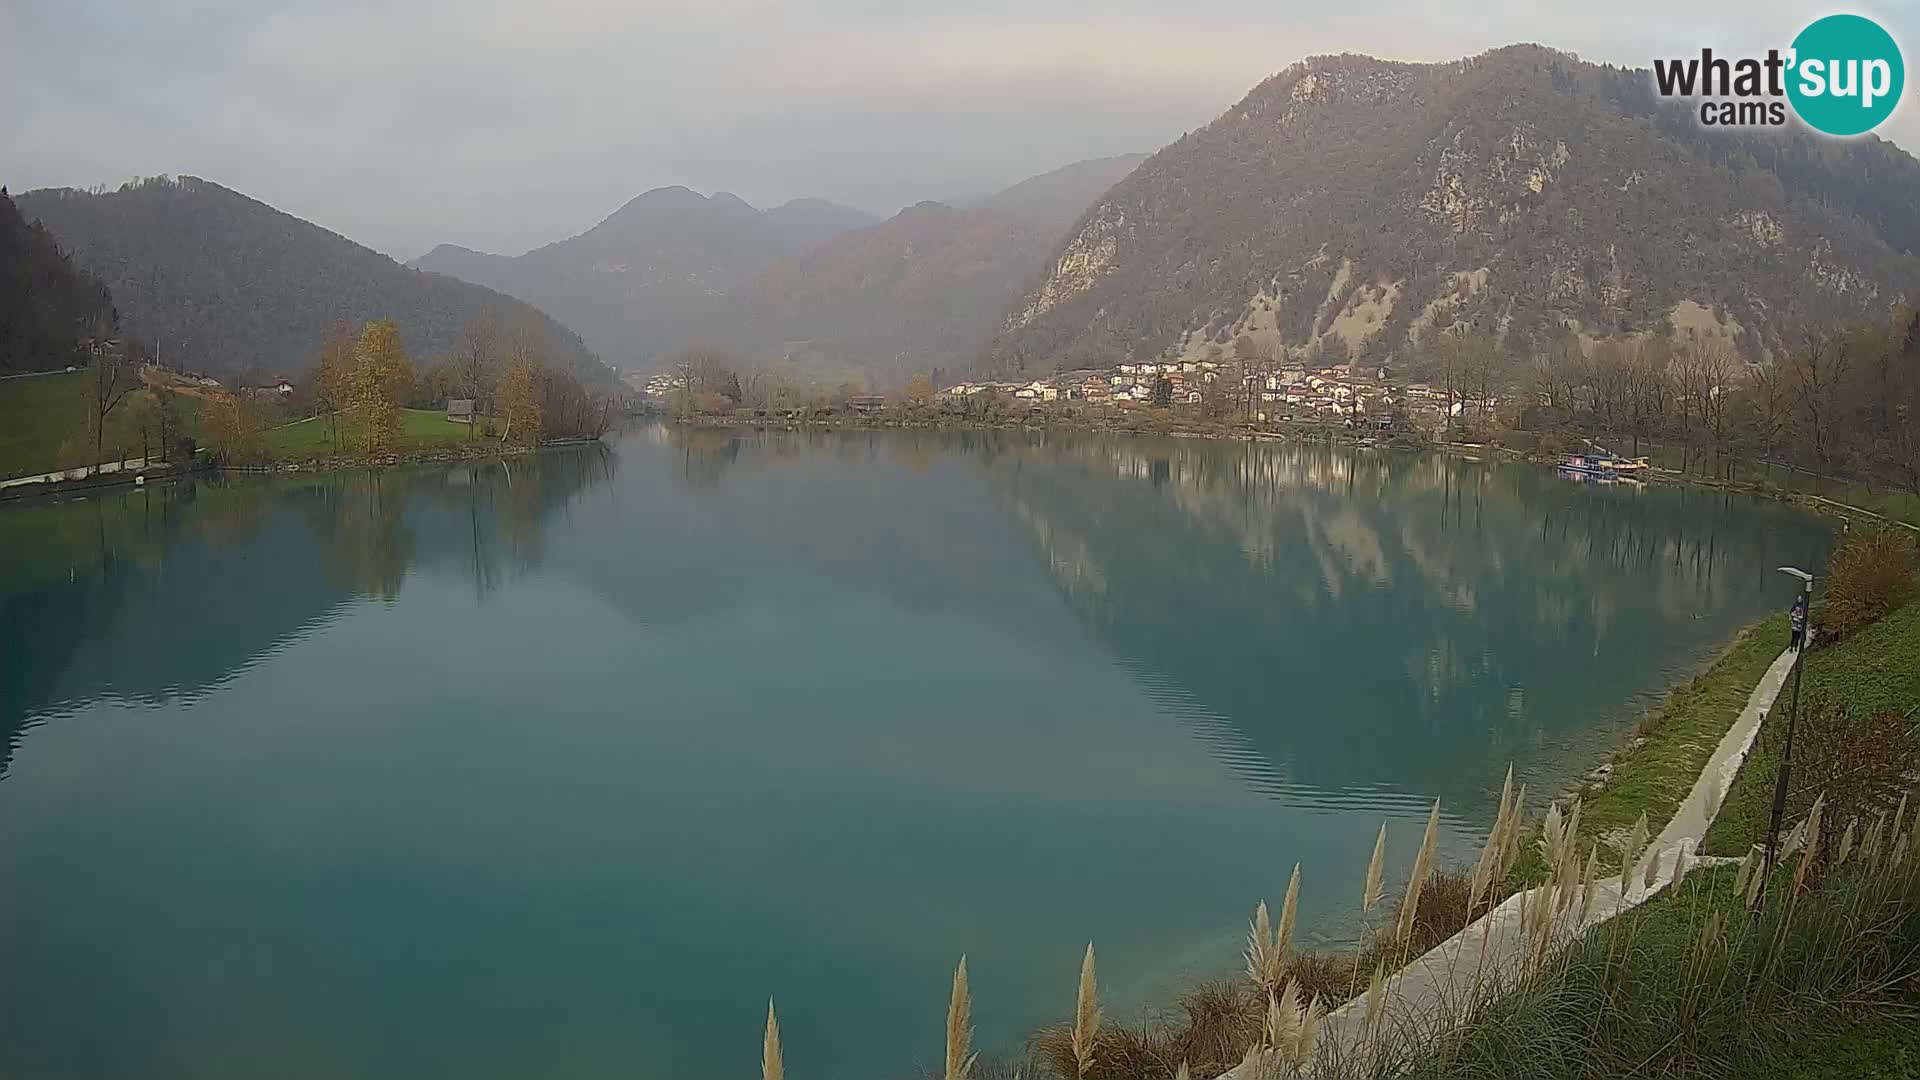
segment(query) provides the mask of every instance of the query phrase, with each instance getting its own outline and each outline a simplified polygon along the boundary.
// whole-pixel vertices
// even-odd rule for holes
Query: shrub
[[[266,461],[269,456],[257,417],[251,407],[233,394],[220,392],[207,402],[202,412],[201,429],[213,461],[219,464],[237,466],[255,465]]]
[[[1266,1005],[1259,990],[1249,983],[1237,980],[1205,983],[1183,994],[1174,1013],[1132,1025],[1103,1021],[1094,1040],[1094,1048],[1084,1080],[1169,1080],[1185,1061],[1193,1077],[1214,1077],[1238,1065],[1261,1031]],[[1039,1071],[1028,1074],[1073,1079],[1079,1076],[1069,1025],[1044,1028],[1031,1038],[1029,1048]]]
[[[1816,619],[1824,637],[1840,639],[1869,624],[1904,602],[1913,589],[1915,541],[1912,533],[1904,529],[1884,528],[1850,531],[1829,558],[1823,600]]]
[[[1479,907],[1470,913],[1469,906],[1472,889],[1472,873],[1468,869],[1450,868],[1435,871],[1421,891],[1414,917],[1408,952],[1412,955],[1418,955],[1438,945],[1466,927],[1473,916],[1484,913],[1490,905],[1484,898]]]
[[[1861,826],[1876,813],[1894,808],[1912,776],[1920,773],[1920,744],[1916,744],[1909,717],[1891,709],[1855,709],[1819,694],[1811,698],[1801,717],[1791,784],[1794,796],[1788,809],[1795,816],[1807,812],[1816,791],[1824,795],[1828,811],[1822,816],[1829,839],[1837,838],[1851,820],[1860,819]]]

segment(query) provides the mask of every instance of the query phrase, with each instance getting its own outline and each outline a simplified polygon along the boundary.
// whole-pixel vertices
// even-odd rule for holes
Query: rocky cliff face
[[[1698,333],[1719,334],[1757,358],[1807,319],[1877,314],[1920,291],[1920,163],[1873,136],[1843,142],[1786,130],[1727,135],[1699,127],[1692,113],[1658,102],[1646,73],[1596,66],[1541,47],[1515,46],[1454,63],[1415,66],[1352,56],[1313,58],[1267,80],[1213,123],[1158,152],[1088,210],[1009,313],[989,357],[1002,370],[1041,370],[1165,352],[1187,355],[1252,346],[1264,354],[1381,360],[1407,355],[1437,331],[1473,332],[1516,354],[1545,349],[1562,338]]]

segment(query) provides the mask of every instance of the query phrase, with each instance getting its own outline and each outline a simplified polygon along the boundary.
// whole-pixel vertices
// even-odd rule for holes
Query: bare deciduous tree
[[[497,323],[490,319],[482,319],[469,326],[460,350],[453,362],[455,384],[461,393],[473,402],[474,411],[468,433],[470,440],[476,433],[480,416],[490,413],[492,391],[498,379],[502,353],[501,336]]]
[[[1800,431],[1819,469],[1816,484],[1824,477],[1832,475],[1840,447],[1840,428],[1845,414],[1843,394],[1853,360],[1854,344],[1845,334],[1833,334],[1826,331],[1808,331],[1789,359],[1795,409]]]
[[[102,460],[105,424],[110,414],[139,384],[138,374],[128,356],[125,345],[111,316],[104,314],[98,316],[85,342],[89,357],[87,386],[90,410],[88,420],[94,450],[88,467],[97,468]]]

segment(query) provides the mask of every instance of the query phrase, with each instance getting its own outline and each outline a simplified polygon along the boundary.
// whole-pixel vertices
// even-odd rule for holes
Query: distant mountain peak
[[[497,256],[491,253],[481,251],[456,244],[442,243],[434,247],[423,259],[450,256],[472,256],[492,258]]]
[[[806,196],[791,199],[773,208],[768,212],[788,210],[823,210],[828,209],[856,214],[864,214],[864,212],[840,205],[823,198],[812,196]]]
[[[805,338],[820,350],[818,374],[845,375],[851,369],[892,372],[905,363],[925,367],[966,363],[989,339],[1006,304],[1082,211],[1140,159],[1136,157],[1081,163],[1022,182],[981,206],[965,208],[929,201],[914,204],[887,220],[817,197],[800,197],[761,211],[725,190],[706,197],[684,187],[658,188],[642,194],[586,232],[510,260],[443,245],[415,265],[500,289],[552,312],[623,369],[662,364],[677,351],[699,343],[783,358],[799,353],[784,343]]]
[[[1065,228],[1105,191],[1121,180],[1148,158],[1146,154],[1127,154],[1081,161],[1030,177],[973,204],[974,208],[986,209],[1043,227]]]

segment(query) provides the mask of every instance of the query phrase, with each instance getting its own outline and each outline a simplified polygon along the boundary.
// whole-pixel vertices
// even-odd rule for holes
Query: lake
[[[443,1078],[755,1076],[767,998],[778,998],[791,1076],[900,1080],[939,1060],[951,966],[968,955],[981,1049],[1000,1052],[1070,1011],[1082,950],[1094,940],[1108,1013],[1133,1016],[1192,979],[1236,971],[1248,916],[1303,864],[1302,937],[1351,937],[1375,830],[1390,823],[1390,880],[1404,881],[1431,799],[1443,800],[1443,858],[1471,859],[1510,761],[1536,793],[1555,793],[1607,755],[1662,689],[1700,669],[1744,623],[1789,604],[1797,585],[1774,567],[1824,558],[1828,525],[1780,504],[1692,489],[1583,486],[1536,467],[1314,445],[1000,433],[740,433],[651,427],[591,446],[476,466],[187,482],[0,510],[0,1072],[13,1080],[110,1077]]]

